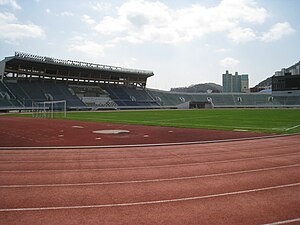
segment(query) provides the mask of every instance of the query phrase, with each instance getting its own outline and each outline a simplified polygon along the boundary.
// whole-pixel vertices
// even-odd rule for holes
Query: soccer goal
[[[60,100],[62,101],[51,101],[37,102],[33,102],[32,105],[32,117],[39,118],[64,118],[67,116],[66,113],[66,101],[64,100]]]

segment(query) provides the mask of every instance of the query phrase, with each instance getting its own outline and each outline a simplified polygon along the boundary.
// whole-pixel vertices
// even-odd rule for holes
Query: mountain
[[[171,90],[169,91],[175,92],[179,92],[196,93],[208,93],[206,92],[218,93],[222,92],[222,86],[214,83],[205,83],[203,84],[199,84],[191,85],[188,87],[183,87],[171,88]]]
[[[268,78],[262,81],[258,84],[254,87],[256,88],[263,88],[268,87],[272,85],[272,77],[268,77]]]

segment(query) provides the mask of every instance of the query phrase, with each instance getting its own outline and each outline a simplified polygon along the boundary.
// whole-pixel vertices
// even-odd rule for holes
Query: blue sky
[[[222,74],[226,71],[244,73],[249,74],[251,87],[283,68],[300,61],[300,25],[300,0],[157,0],[112,0],[108,1],[80,0],[0,0],[0,58],[13,55],[15,51],[20,51],[40,55],[64,59],[70,59],[131,68],[152,70],[155,75],[148,80],[148,87],[168,90],[172,87],[178,87],[207,82],[222,83]]]

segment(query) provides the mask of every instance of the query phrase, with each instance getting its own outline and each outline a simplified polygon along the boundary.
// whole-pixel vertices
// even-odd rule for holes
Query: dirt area
[[[144,144],[184,142],[205,141],[252,137],[264,136],[267,134],[255,132],[218,131],[220,130],[197,129],[178,128],[135,125],[114,124],[110,123],[91,122],[51,119],[43,119],[20,117],[12,117],[0,116],[0,147],[10,147],[58,146],[96,146],[119,145]]]

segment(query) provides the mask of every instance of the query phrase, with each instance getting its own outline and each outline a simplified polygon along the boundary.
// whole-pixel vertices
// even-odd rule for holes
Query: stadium
[[[273,86],[277,88],[271,93],[188,93],[165,91],[147,88],[147,79],[155,75],[153,71],[134,69],[48,57],[16,52],[14,56],[7,57],[0,62],[0,179],[1,202],[0,207],[0,223],[9,224],[274,224],[300,223],[299,198],[300,134],[300,86],[297,74],[278,74],[273,81]],[[297,72],[298,66],[289,69]]]
[[[19,111],[31,110],[35,102],[56,101],[66,100],[66,109],[71,110],[125,109],[147,109],[170,108],[239,108],[294,107],[300,107],[300,100],[298,95],[285,94],[281,95],[268,93],[180,93],[150,89],[146,88],[147,79],[155,74],[151,71],[138,70],[98,64],[89,63],[71,60],[64,60],[18,52],[16,52],[14,56],[5,58],[1,63],[0,106],[1,111],[21,110]]]

